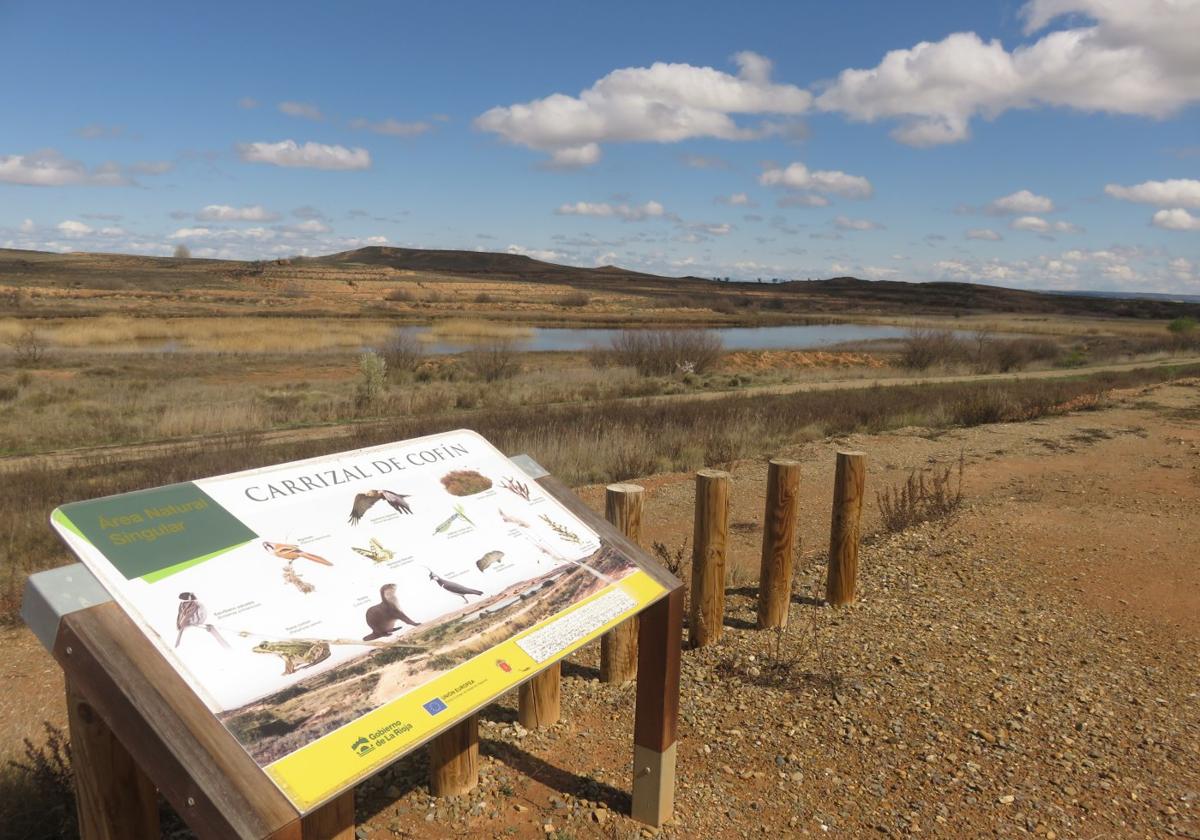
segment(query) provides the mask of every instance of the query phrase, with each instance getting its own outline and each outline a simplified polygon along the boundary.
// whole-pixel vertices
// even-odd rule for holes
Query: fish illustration
[[[486,552],[475,564],[481,572],[502,559],[504,556],[504,552],[496,550]]]

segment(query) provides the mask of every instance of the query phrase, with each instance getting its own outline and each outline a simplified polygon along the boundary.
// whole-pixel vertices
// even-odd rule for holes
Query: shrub
[[[625,330],[612,337],[613,355],[618,363],[635,368],[642,376],[667,375],[677,373],[703,373],[713,368],[720,359],[723,347],[721,337],[714,332],[705,330]]]
[[[383,393],[385,387],[387,366],[382,356],[373,351],[367,351],[360,356],[359,375],[355,401],[358,408],[364,408],[377,401]]]
[[[42,838],[78,836],[70,745],[65,732],[49,722],[45,722],[45,743],[37,746],[28,738],[24,738],[24,761],[10,760],[3,778],[3,794],[0,798],[0,822],[6,831],[5,836]]]
[[[911,370],[924,371],[936,364],[948,364],[967,358],[966,346],[949,330],[913,328],[904,340],[899,360],[901,366]]]
[[[1194,318],[1187,316],[1174,319],[1167,325],[1167,329],[1172,333],[1178,335],[1190,333],[1196,330],[1199,322]]]
[[[495,298],[490,294],[485,292],[481,292],[474,297],[474,302],[478,304],[487,304],[495,302]]]
[[[28,327],[16,336],[10,339],[9,344],[15,354],[17,363],[21,365],[30,365],[38,363],[44,356],[48,346],[47,342],[33,327]]]
[[[409,291],[403,288],[395,288],[386,295],[386,300],[396,302],[411,302],[415,299],[413,294]]]
[[[518,358],[517,344],[510,338],[499,337],[480,342],[471,350],[463,354],[464,365],[470,373],[486,382],[493,382],[514,377],[520,370]]]
[[[1012,414],[1012,407],[1009,395],[1004,389],[994,386],[970,391],[951,405],[950,416],[955,425],[970,426],[1001,422],[1011,418]]]
[[[960,506],[963,498],[962,483],[965,466],[964,456],[960,454],[956,477],[952,466],[947,466],[942,470],[914,470],[903,484],[893,486],[875,495],[881,517],[884,532],[901,532],[918,524],[948,516]]]
[[[590,297],[584,292],[577,291],[568,294],[559,299],[559,305],[566,307],[582,307],[587,305],[590,301]]]
[[[417,336],[411,329],[399,329],[381,346],[380,353],[389,372],[403,372],[407,373],[415,371],[424,359],[424,348]]]

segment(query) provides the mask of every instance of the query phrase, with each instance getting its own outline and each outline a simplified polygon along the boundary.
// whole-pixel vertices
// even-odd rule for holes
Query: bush
[[[566,307],[581,307],[585,306],[590,302],[590,298],[586,293],[577,291],[568,294],[559,299],[559,305]]]
[[[950,408],[950,416],[955,425],[972,426],[1005,421],[1012,418],[1013,412],[1009,395],[1004,389],[995,386],[971,391],[953,403]]]
[[[1172,333],[1178,335],[1190,333],[1196,330],[1199,322],[1194,318],[1186,316],[1174,319],[1167,325],[1167,329]]]
[[[884,532],[900,532],[924,522],[944,518],[954,512],[962,503],[962,483],[965,466],[964,456],[960,454],[955,481],[953,468],[947,465],[944,470],[913,471],[904,484],[898,485],[875,494]]]
[[[424,359],[424,347],[414,332],[408,329],[399,329],[381,346],[380,353],[389,372],[402,372],[409,373],[415,371]]]
[[[377,401],[382,395],[385,388],[387,366],[382,356],[373,351],[367,351],[360,356],[360,376],[357,388],[355,401],[358,408],[364,408]]]
[[[717,333],[705,330],[625,330],[612,337],[613,354],[618,364],[635,368],[642,376],[668,375],[678,373],[703,373],[712,369],[719,360],[723,349],[722,340]]]
[[[409,291],[403,288],[395,288],[386,295],[386,300],[396,302],[411,302],[415,300],[414,295]]]
[[[16,357],[17,365],[30,365],[38,363],[44,356],[48,346],[47,342],[33,327],[29,327],[8,341]]]
[[[480,342],[471,350],[463,354],[464,366],[470,373],[486,382],[493,382],[514,377],[519,371],[517,344],[512,339],[500,337]]]
[[[927,329],[913,328],[904,340],[899,360],[900,365],[908,370],[924,371],[936,364],[947,364],[965,359],[968,355],[964,343],[948,330]]]
[[[70,744],[66,732],[45,721],[45,743],[36,746],[28,737],[24,739],[24,761],[10,760],[3,776],[0,799],[0,824],[5,830],[5,836],[36,838],[56,838],[78,836]]]
[[[485,292],[481,292],[474,297],[474,302],[478,304],[487,304],[495,302],[495,298],[490,294]]]

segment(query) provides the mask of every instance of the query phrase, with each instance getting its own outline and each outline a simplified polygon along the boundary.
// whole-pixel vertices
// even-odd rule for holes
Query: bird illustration
[[[194,593],[188,592],[183,592],[179,594],[180,603],[177,614],[177,625],[178,633],[175,648],[179,647],[184,631],[190,627],[200,627],[207,630],[222,647],[228,650],[229,646],[214,626],[206,621],[208,615],[206,607],[199,601]]]
[[[430,569],[429,574],[430,579],[436,581],[439,586],[448,591],[463,597],[464,603],[469,603],[466,595],[482,595],[483,592],[446,579],[439,576]]]
[[[352,546],[353,550],[361,555],[370,559],[377,563],[382,563],[386,562],[394,557],[394,552],[385,548],[376,538],[370,538],[370,548],[363,548]]]
[[[281,559],[291,562],[297,559],[306,559],[322,565],[333,566],[331,562],[321,557],[305,551],[298,546],[293,544],[273,543],[265,540],[262,544],[264,549]]]
[[[357,525],[363,515],[377,502],[381,499],[385,501],[396,511],[406,514],[411,514],[412,510],[406,500],[410,495],[399,494],[386,490],[370,490],[356,495],[348,521],[353,525]]]

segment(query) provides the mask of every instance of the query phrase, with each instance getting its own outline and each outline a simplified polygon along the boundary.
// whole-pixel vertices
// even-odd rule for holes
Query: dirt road
[[[718,645],[684,654],[676,820],[660,833],[668,838],[979,836],[1061,838],[1200,837],[1200,579],[1195,524],[1200,518],[1200,381],[1187,381],[1118,393],[1109,407],[1029,422],[940,431],[913,429],[812,442],[785,453],[803,462],[801,563],[788,632],[778,637],[752,629],[766,468],[754,460],[733,465],[731,568],[725,636]],[[480,836],[634,838],[640,829],[626,818],[633,689],[596,683],[597,651],[589,649],[564,666],[563,721],[549,731],[529,733],[515,725],[514,696],[482,714],[482,784],[470,796],[448,803],[427,796],[423,758],[405,759],[357,791],[361,838]],[[873,495],[917,469],[965,461],[965,509],[946,522],[868,541],[861,555],[861,601],[838,611],[820,605],[834,452],[846,446],[868,453],[867,530],[877,521]],[[6,689],[0,697],[0,761],[46,718],[64,723],[58,670],[25,629],[0,631]],[[674,474],[647,477],[646,538],[677,552],[691,535],[692,475]],[[600,509],[603,487],[585,487],[580,495]]]
[[[143,460],[181,451],[196,450],[252,439],[256,445],[265,446],[349,437],[358,432],[386,426],[389,421],[369,421],[251,433],[225,434],[140,443],[54,450],[32,455],[0,457],[0,474],[40,467],[64,469],[108,458],[124,461]],[[890,377],[862,377],[743,388],[731,391],[719,390],[680,394],[625,398],[614,402],[663,402],[720,399],[733,394],[745,396],[861,388],[875,386],[887,387],[967,382],[1009,381],[1019,379],[1054,379],[1102,372],[1200,364],[1200,355],[1143,361],[1087,366],[1065,371],[1057,369],[1009,373]],[[444,417],[462,426],[469,426],[473,411],[462,411]],[[567,406],[571,403],[549,403],[546,409]]]

